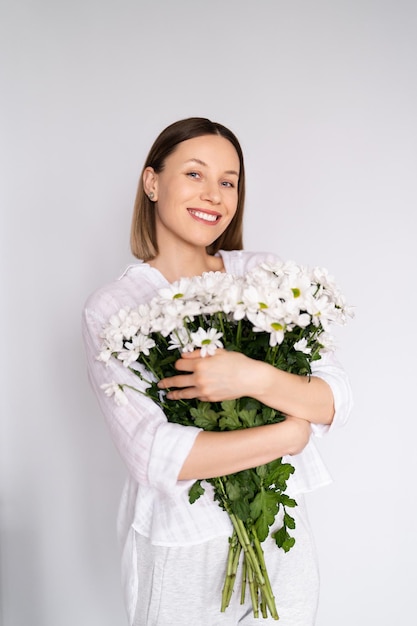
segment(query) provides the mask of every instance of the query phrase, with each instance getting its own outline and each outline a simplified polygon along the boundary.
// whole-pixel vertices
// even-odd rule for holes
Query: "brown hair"
[[[243,153],[239,142],[235,135],[227,128],[206,118],[192,117],[172,123],[160,133],[150,150],[140,177],[135,201],[132,221],[130,242],[133,255],[145,261],[153,259],[158,253],[158,247],[156,237],[155,214],[154,204],[144,192],[143,181],[143,174],[146,167],[152,167],[156,173],[162,172],[166,158],[175,151],[177,145],[186,140],[205,135],[219,135],[230,141],[236,150],[240,164],[240,168],[238,184],[238,198],[237,209],[232,221],[224,232],[207,249],[208,254],[214,254],[221,249],[230,250],[243,248],[242,235],[245,192],[245,177]]]

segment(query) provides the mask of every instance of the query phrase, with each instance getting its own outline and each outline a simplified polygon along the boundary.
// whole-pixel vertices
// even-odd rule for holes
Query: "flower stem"
[[[256,587],[254,572],[249,562],[247,562],[248,581],[252,603],[254,618],[258,618],[259,616],[258,595]]]
[[[256,538],[255,549],[252,544],[248,531],[245,526],[244,522],[233,513],[229,504],[227,496],[222,479],[218,478],[215,482],[220,491],[219,495],[222,504],[229,516],[239,543],[244,552],[244,557],[246,564],[253,609],[256,618],[259,614],[259,606],[257,588],[259,589],[262,599],[266,604],[273,618],[278,620],[279,618],[275,602],[266,568],[262,549],[253,528],[251,528],[251,533],[252,539]],[[224,612],[227,607],[233,588],[238,563],[238,559],[233,561],[233,565],[236,569],[228,579],[228,584],[232,583],[232,588],[227,591],[222,598],[221,612]]]
[[[224,611],[229,605],[233,591],[235,582],[237,569],[242,548],[238,540],[236,532],[233,532],[232,538],[230,540],[226,575],[224,585],[222,592],[222,601],[221,610]]]
[[[265,589],[267,590],[267,594],[273,598],[275,605],[275,600],[272,589],[264,558],[264,554],[259,540],[255,529],[252,527],[252,538],[253,542],[259,562],[260,568],[264,576],[265,580]]]

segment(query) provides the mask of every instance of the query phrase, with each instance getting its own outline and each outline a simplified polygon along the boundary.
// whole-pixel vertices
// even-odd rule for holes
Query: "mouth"
[[[191,209],[187,209],[191,216],[197,220],[209,224],[214,224],[218,222],[221,218],[221,214],[214,212],[197,209],[193,209],[189,208]]]

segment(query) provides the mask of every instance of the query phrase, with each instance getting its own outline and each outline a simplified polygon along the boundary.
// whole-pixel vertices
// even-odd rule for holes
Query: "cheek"
[[[233,214],[233,216],[237,213],[238,203],[238,199],[236,196],[234,199],[230,201],[229,206],[229,210],[232,216]]]

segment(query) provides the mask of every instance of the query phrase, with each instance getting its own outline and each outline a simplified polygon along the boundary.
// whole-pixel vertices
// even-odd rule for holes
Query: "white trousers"
[[[273,623],[282,626],[314,626],[318,600],[319,580],[316,553],[302,496],[297,496],[298,507],[289,511],[296,518],[296,529],[292,532],[296,539],[295,545],[287,554],[277,547],[272,539],[268,538],[262,545],[279,615],[278,622],[269,617],[256,619],[253,615],[249,591],[247,590],[245,603],[240,605],[240,580],[239,571],[230,605],[224,613],[220,612],[221,597],[228,546],[228,537],[222,537],[194,546],[165,547],[152,545],[146,537],[136,534],[138,566],[138,599],[133,626],[256,626]]]

